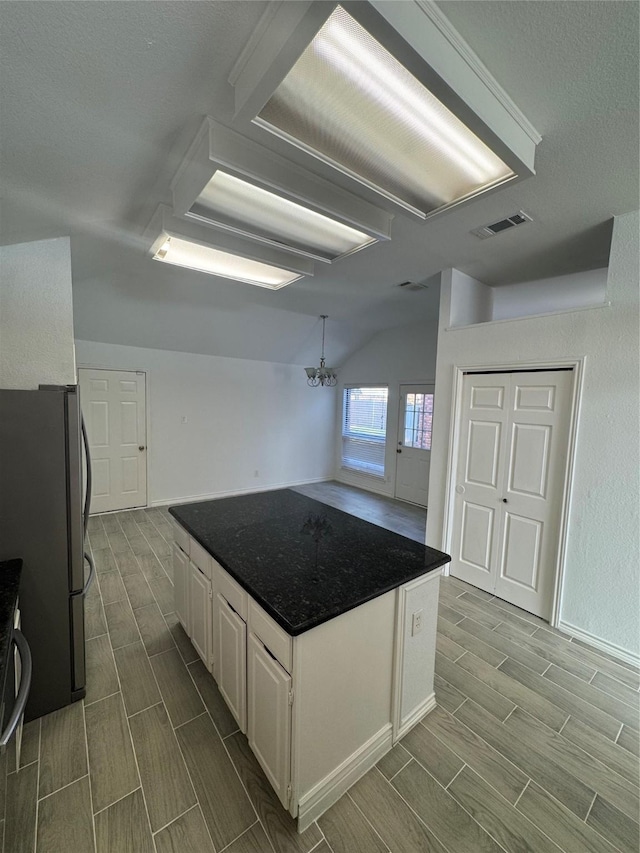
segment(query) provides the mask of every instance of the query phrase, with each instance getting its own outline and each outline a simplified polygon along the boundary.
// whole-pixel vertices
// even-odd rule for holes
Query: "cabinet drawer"
[[[212,559],[208,553],[191,537],[189,539],[189,555],[192,561],[210,581],[212,577]]]
[[[248,619],[249,631],[255,634],[269,650],[287,672],[291,674],[292,666],[292,637],[285,632],[261,607],[252,600],[249,601],[249,615]]]
[[[174,521],[172,521],[173,535],[174,540],[184,553],[188,555],[189,553],[189,536],[185,530],[178,524]]]
[[[214,567],[214,585],[216,592],[220,593],[244,621],[247,622],[248,608],[248,595],[242,588],[212,557],[211,561]]]

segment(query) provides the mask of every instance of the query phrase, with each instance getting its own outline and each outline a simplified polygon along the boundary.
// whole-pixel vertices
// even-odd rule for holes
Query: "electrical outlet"
[[[412,618],[412,637],[421,632],[423,625],[423,610],[421,609],[414,612]]]

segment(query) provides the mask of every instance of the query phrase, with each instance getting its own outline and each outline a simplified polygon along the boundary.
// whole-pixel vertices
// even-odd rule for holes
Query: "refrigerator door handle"
[[[86,476],[86,488],[83,513],[83,524],[84,534],[86,538],[90,510],[90,506],[92,486],[92,477],[91,460],[88,437],[84,418],[81,414],[81,431],[85,454]]]
[[[89,590],[95,578],[96,571],[94,562],[90,554],[86,550],[84,553],[84,557],[89,564],[90,568],[90,573],[81,594],[85,597]]]

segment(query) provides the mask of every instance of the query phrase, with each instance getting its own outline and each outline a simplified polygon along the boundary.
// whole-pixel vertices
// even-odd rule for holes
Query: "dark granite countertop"
[[[448,555],[290,490],[285,489],[170,507],[169,512],[240,584],[275,620],[289,635],[296,636],[450,561]]]
[[[0,697],[4,696],[4,688],[7,669],[8,656],[10,651],[14,617],[17,602],[20,579],[22,568],[22,560],[15,559],[0,562],[0,690]]]

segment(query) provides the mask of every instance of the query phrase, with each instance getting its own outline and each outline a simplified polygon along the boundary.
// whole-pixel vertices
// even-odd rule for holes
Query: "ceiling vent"
[[[502,232],[512,228],[533,221],[531,217],[523,211],[518,212],[506,218],[494,223],[486,225],[476,229],[472,230],[473,234],[482,239],[492,237]]]
[[[406,281],[397,285],[397,287],[403,290],[408,291],[415,292],[427,289],[428,285],[424,283],[410,281]]]

